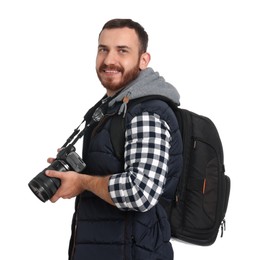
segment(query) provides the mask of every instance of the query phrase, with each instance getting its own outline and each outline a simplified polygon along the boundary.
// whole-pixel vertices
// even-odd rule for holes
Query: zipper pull
[[[179,200],[179,196],[180,195],[176,194],[172,202],[172,207],[176,208],[178,206]]]
[[[224,218],[221,222],[221,237],[223,237],[224,230],[225,232],[226,230],[226,222]]]

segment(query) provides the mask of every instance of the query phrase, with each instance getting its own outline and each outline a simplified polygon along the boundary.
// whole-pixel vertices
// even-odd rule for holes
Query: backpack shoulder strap
[[[115,114],[111,120],[110,132],[111,142],[113,146],[116,157],[121,161],[125,160],[124,159],[124,152],[125,134],[125,121],[122,115],[121,115]]]
[[[114,150],[116,157],[120,160],[124,160],[124,154],[125,134],[125,129],[126,131],[125,124],[125,118],[121,115],[117,114],[113,116],[111,123],[110,132],[111,140]],[[178,106],[169,99],[164,96],[158,95],[150,95],[148,96],[142,97],[132,100],[129,101],[127,105],[128,105],[128,110],[132,108],[134,106],[145,101],[152,100],[160,100],[164,101],[170,105],[172,109],[176,110]]]

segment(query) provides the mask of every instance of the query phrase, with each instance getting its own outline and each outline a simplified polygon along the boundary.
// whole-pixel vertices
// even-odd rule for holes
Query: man
[[[170,242],[170,228],[164,208],[159,204],[160,195],[173,198],[182,164],[182,142],[175,115],[167,103],[158,99],[140,102],[127,109],[129,103],[141,97],[152,95],[164,96],[179,105],[179,95],[175,88],[168,83],[148,66],[151,57],[147,51],[148,36],[143,27],[139,24],[129,19],[115,19],[107,22],[100,33],[96,61],[96,70],[99,80],[106,89],[106,95],[86,114],[85,119],[90,121],[99,105],[104,116],[88,128],[84,137],[83,154],[83,159],[87,165],[82,174],[71,171],[64,173],[50,170],[45,173],[50,177],[56,177],[61,179],[61,185],[50,201],[55,202],[60,198],[71,198],[77,196],[72,226],[72,234],[70,242],[69,255],[70,260],[103,260],[140,259],[169,260],[173,259],[173,251]],[[126,124],[125,133],[124,156],[121,160],[116,156],[110,135],[112,119],[116,115],[124,116]]]

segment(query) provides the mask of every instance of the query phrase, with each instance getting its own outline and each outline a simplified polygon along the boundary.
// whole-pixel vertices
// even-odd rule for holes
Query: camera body
[[[72,145],[68,145],[68,146],[60,150],[57,155],[55,160],[46,168],[32,179],[29,183],[29,187],[36,196],[43,202],[45,202],[51,198],[56,192],[59,187],[60,187],[61,183],[60,179],[46,176],[45,173],[46,170],[52,170],[64,172],[68,171],[72,171],[81,172],[87,166],[84,162],[80,157],[75,151],[75,147]]]

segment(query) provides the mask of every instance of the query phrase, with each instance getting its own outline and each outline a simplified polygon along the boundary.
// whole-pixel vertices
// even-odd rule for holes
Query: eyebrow
[[[132,49],[126,45],[119,45],[115,47],[118,49]],[[108,46],[106,45],[100,44],[99,43],[98,48],[108,48]]]
[[[98,48],[106,48],[108,46],[101,44],[100,45],[99,43]]]
[[[122,49],[131,49],[131,48],[125,45],[119,45],[121,46],[117,46],[117,48]]]

